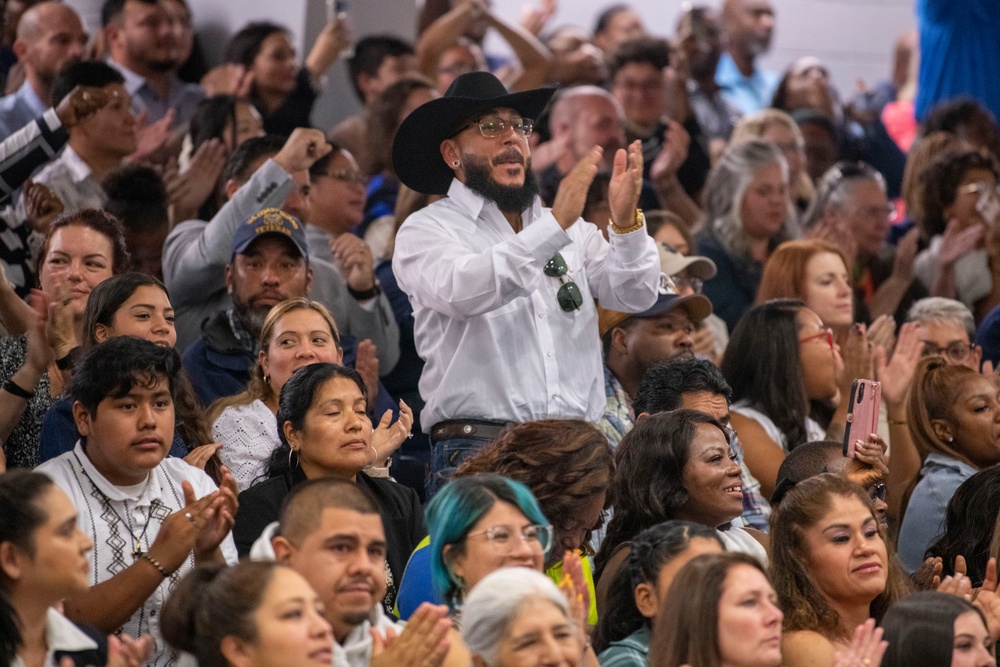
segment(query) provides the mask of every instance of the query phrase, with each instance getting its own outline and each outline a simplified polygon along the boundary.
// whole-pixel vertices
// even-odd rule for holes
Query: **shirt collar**
[[[965,462],[942,453],[932,452],[925,459],[925,465],[931,465],[956,471],[970,476],[978,472],[974,468]]]
[[[79,184],[91,177],[92,171],[85,161],[74,151],[70,145],[67,145],[60,159],[67,169],[74,183]]]
[[[250,334],[241,323],[233,305],[226,310],[227,318],[231,329],[237,341],[243,349],[255,355],[258,350],[258,342]]]
[[[744,80],[749,81],[758,78],[759,74],[759,70],[755,67],[753,72],[749,77],[742,74],[736,65],[734,60],[728,52],[724,52],[720,58],[717,66],[716,75],[716,80],[719,85],[725,87],[734,85]]]
[[[21,87],[17,91],[17,96],[24,101],[27,106],[37,115],[42,115],[48,108],[39,97],[34,90],[29,81],[25,80]]]
[[[76,445],[73,451],[86,476],[103,495],[110,501],[127,501],[140,506],[150,505],[153,499],[161,497],[161,488],[156,474],[148,473],[147,481],[138,495],[113,484],[102,475],[91,462],[84,451],[82,439],[77,441]]]
[[[454,178],[448,192],[448,197],[456,205],[466,210],[472,220],[478,219],[486,206],[492,206],[496,211],[498,215],[502,215],[494,202],[490,201],[467,186],[456,178]],[[523,222],[524,226],[528,225],[530,221],[536,219],[541,213],[541,202],[540,197],[536,195],[531,205],[526,211]]]
[[[59,652],[71,652],[97,649],[98,645],[93,639],[84,633],[74,624],[56,610],[49,608],[47,612],[47,619],[46,640],[48,644],[50,653]]]
[[[146,85],[146,79],[140,75],[134,72],[123,65],[108,57],[106,63],[121,73],[125,80],[124,87],[129,94],[134,97],[141,88]]]

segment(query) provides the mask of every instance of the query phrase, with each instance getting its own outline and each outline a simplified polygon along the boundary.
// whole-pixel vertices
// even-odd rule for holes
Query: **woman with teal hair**
[[[521,566],[541,571],[553,542],[553,530],[529,489],[521,483],[493,474],[480,474],[457,479],[445,486],[428,505],[426,515],[430,538],[429,555],[431,577],[434,589],[440,599],[456,611],[467,592],[486,575],[502,567]]]

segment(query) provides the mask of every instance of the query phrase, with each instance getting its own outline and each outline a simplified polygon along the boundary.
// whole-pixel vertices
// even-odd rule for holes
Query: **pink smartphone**
[[[870,434],[877,433],[881,399],[881,387],[879,382],[865,379],[855,379],[852,384],[850,403],[845,432],[843,450],[844,456],[853,458],[855,454],[855,441],[860,440],[867,440]]]

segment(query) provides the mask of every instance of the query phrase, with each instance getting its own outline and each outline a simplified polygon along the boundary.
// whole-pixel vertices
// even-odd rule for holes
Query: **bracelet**
[[[19,386],[12,378],[5,381],[2,386],[2,389],[15,396],[28,400],[32,399],[36,394]]]
[[[147,553],[142,553],[140,557],[150,563],[165,579],[170,577],[170,573],[155,559]]]
[[[630,233],[642,229],[645,219],[642,209],[637,208],[635,211],[633,224],[625,228],[621,228],[613,219],[610,219],[610,228],[615,234],[622,235]]]
[[[373,286],[367,290],[355,290],[348,285],[347,289],[349,294],[356,300],[361,301],[377,297],[381,294],[380,282],[376,278]]]
[[[60,370],[69,370],[74,366],[81,352],[81,347],[77,346],[69,351],[66,355],[60,358],[55,361],[56,367]]]

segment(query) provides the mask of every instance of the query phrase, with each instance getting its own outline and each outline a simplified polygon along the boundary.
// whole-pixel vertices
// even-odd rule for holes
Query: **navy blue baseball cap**
[[[253,241],[263,236],[272,235],[278,235],[290,239],[302,256],[308,260],[308,245],[303,225],[299,220],[279,209],[269,208],[260,211],[251,216],[243,223],[239,225],[233,239],[233,255],[244,252]]]

